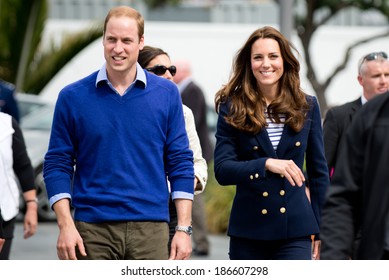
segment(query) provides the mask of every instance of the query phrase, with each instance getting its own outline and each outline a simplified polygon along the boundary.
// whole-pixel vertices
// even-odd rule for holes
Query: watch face
[[[189,235],[193,234],[192,233],[192,226],[176,226],[176,231],[181,231],[187,233]]]

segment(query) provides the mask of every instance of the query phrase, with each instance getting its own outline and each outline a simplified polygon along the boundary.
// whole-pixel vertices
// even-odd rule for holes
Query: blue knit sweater
[[[55,203],[60,197],[70,197],[75,211],[75,220],[90,222],[121,221],[169,221],[168,205],[169,193],[166,176],[168,175],[173,197],[192,199],[194,177],[192,152],[189,148],[182,109],[181,98],[176,86],[169,81],[144,71],[138,67],[141,72],[143,79],[137,80],[125,95],[121,96],[112,89],[104,79],[96,84],[97,72],[64,88],[60,93],[56,105],[49,147],[44,164],[44,177],[51,204]],[[73,173],[74,180],[72,188]]]

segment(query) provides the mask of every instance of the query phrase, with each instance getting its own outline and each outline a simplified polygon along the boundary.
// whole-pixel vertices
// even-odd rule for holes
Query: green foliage
[[[98,25],[77,33],[64,36],[62,43],[59,47],[52,46],[48,51],[38,54],[34,63],[29,64],[28,73],[29,73],[25,78],[23,90],[30,93],[38,93],[46,86],[56,73],[58,73],[63,67],[65,65],[88,45],[95,40],[101,37],[103,29],[101,25]]]
[[[154,9],[159,8],[170,5],[177,5],[182,2],[180,1],[182,0],[144,0],[144,1],[149,8]]]
[[[233,199],[235,195],[235,186],[223,186],[219,185],[215,178],[213,170],[213,163],[211,163],[208,168],[209,172],[209,176],[206,188],[204,192],[205,198],[207,220],[208,232],[216,234],[225,234],[227,231],[230,214],[232,205]]]
[[[46,85],[63,67],[63,66],[93,41],[102,36],[102,24],[91,28],[82,32],[73,34],[68,34],[59,47],[52,46],[49,50],[43,50],[41,41],[47,17],[48,9],[48,0],[0,0],[0,78],[12,83],[16,82],[19,73],[25,73],[18,90],[31,93],[38,94]],[[27,49],[26,61],[21,62],[22,58],[23,48]],[[28,35],[30,31],[31,39],[27,41]]]
[[[15,82],[24,42],[25,35],[28,27],[30,14],[33,9],[37,12],[37,19],[32,27],[35,31],[32,37],[31,44],[31,51],[28,56],[28,58],[31,62],[34,52],[33,50],[37,48],[43,30],[47,12],[47,3],[43,0],[33,0],[29,1],[15,0],[0,0],[0,77],[10,82]]]
[[[384,15],[389,18],[389,1],[375,0],[305,0],[306,4],[306,8],[303,14],[295,16],[296,28],[304,50],[305,60],[307,67],[306,76],[314,90],[319,102],[322,116],[324,116],[328,108],[326,96],[326,92],[337,74],[344,70],[349,61],[351,51],[355,48],[360,45],[376,39],[388,36],[389,30],[388,30],[381,34],[372,34],[372,36],[368,38],[364,38],[354,43],[348,47],[344,55],[344,59],[337,64],[329,75],[324,79],[319,80],[317,72],[313,64],[313,60],[310,52],[312,40],[315,35],[317,30],[323,25],[327,23],[342,11],[348,8],[357,8],[364,11],[371,10],[375,10],[380,12]]]

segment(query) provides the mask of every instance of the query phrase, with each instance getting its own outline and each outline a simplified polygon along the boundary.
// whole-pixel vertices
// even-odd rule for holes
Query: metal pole
[[[293,4],[294,0],[280,0],[280,30],[283,35],[289,40],[291,40],[292,30],[294,29],[293,8]]]

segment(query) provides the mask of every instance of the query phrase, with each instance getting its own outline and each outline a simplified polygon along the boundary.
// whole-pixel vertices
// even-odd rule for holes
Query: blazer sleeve
[[[265,163],[268,157],[255,158],[247,160],[243,160],[240,154],[239,145],[249,145],[249,143],[240,143],[240,139],[243,133],[234,128],[225,121],[225,117],[228,113],[229,106],[227,102],[220,104],[220,108],[218,116],[216,136],[216,143],[214,155],[214,170],[216,179],[220,185],[234,185],[242,183],[251,183],[253,182],[251,178],[255,178],[257,180],[263,180],[266,174],[265,167]]]
[[[324,154],[323,135],[321,120],[320,109],[316,98],[313,98],[313,106],[311,116],[311,124],[309,132],[307,149],[305,154],[306,162],[306,166],[308,178],[308,182],[307,186],[309,187],[311,203],[318,225],[321,223],[321,214],[325,199],[326,192],[329,185],[329,174],[326,159]]]

